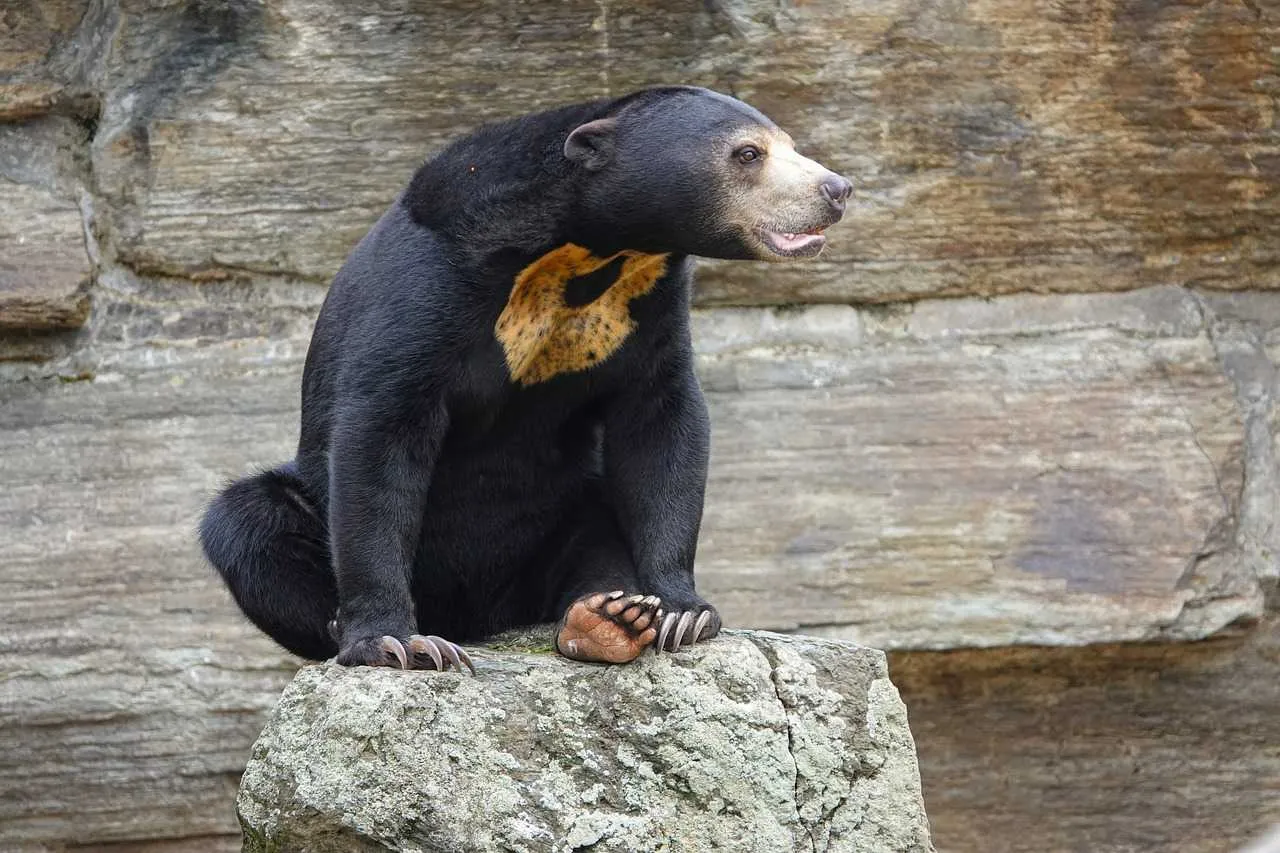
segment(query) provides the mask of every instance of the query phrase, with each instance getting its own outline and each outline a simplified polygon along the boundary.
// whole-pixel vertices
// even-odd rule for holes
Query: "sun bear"
[[[576,660],[622,663],[651,646],[672,651],[716,635],[722,619],[694,588],[694,557],[703,507],[709,448],[709,416],[695,373],[690,331],[691,256],[774,261],[815,256],[824,246],[823,230],[843,217],[851,182],[796,152],[790,137],[761,113],[739,100],[698,87],[662,87],[533,114],[480,128],[429,159],[351,254],[332,283],[314,330],[303,373],[300,439],[294,461],[231,484],[212,501],[200,525],[201,546],[250,620],[293,654],[347,664],[459,670],[472,662],[458,645],[516,626],[555,621],[558,652]]]

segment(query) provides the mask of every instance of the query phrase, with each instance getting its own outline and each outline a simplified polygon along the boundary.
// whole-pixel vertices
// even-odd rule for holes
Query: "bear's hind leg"
[[[693,593],[691,578],[686,592],[677,592],[673,599],[665,600],[641,580],[612,512],[604,500],[596,499],[584,508],[554,563],[551,575],[554,600],[548,619],[559,619],[554,632],[559,653],[576,660],[616,663],[631,661],[651,644],[659,651],[674,651],[714,637],[721,630],[721,619],[715,608]]]
[[[294,654],[316,660],[332,657],[338,649],[328,627],[338,607],[337,591],[331,565],[326,526],[290,465],[233,482],[214,499],[202,519],[199,536],[206,556],[217,569],[240,608],[256,626]]]
[[[601,501],[591,501],[564,536],[550,573],[548,618],[558,619],[555,629],[556,648],[563,655],[575,660],[609,663],[624,663],[633,660],[655,641],[661,612],[659,597],[638,590],[639,583],[634,564],[611,514]]]

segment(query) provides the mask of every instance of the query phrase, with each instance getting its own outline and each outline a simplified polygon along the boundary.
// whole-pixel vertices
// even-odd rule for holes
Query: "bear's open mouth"
[[[824,226],[801,232],[790,232],[759,226],[756,230],[765,246],[776,255],[787,257],[811,257],[820,253],[825,244]]]

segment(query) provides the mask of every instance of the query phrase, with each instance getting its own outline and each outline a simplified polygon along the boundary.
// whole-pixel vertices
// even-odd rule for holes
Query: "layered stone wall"
[[[1036,726],[1064,726],[1083,695],[1109,715],[1137,696],[1176,720],[1178,703],[1201,703],[1205,721],[1236,719],[1262,669],[1221,667],[1221,690],[1192,675],[1142,694],[1157,668],[1119,656],[1076,677],[1090,653],[1005,648],[1155,642],[1159,660],[1207,661],[1199,641],[1251,643],[1280,573],[1276,358],[1280,357],[1280,137],[1276,130],[1280,12],[1272,3],[864,0],[546,3],[272,0],[17,0],[0,9],[0,715],[0,847],[191,839],[195,850],[233,837],[232,793],[252,739],[295,664],[246,626],[199,556],[192,534],[201,504],[224,478],[289,457],[295,439],[301,357],[329,275],[427,154],[482,120],[662,82],[700,83],[749,99],[790,131],[804,150],[855,180],[855,203],[821,260],[797,266],[702,263],[695,336],[716,432],[699,582],[732,624],[821,634],[895,649],[919,735],[925,791],[940,849],[1069,849],[1068,815],[1087,806],[1082,789],[1054,785],[1104,768],[1113,746],[1087,738],[1062,774],[1023,771],[1020,716],[982,742],[942,735],[957,707],[976,718],[999,703],[998,661],[1065,672],[1037,682]],[[997,796],[999,774],[969,779],[969,763],[1010,767],[1008,779],[1059,823],[1019,805],[992,838],[973,831],[973,805]],[[1277,813],[1275,805],[1212,810],[1203,838],[1245,839]],[[1205,761],[1159,765],[1171,791],[1190,784],[1231,749],[1201,738],[1177,743]],[[1136,752],[1179,737],[1175,725],[1116,735]],[[1275,777],[1275,752],[1251,747],[1238,755],[1246,772]],[[1138,848],[1097,830],[1089,850]],[[1280,743],[1274,714],[1255,724]],[[1209,785],[1208,801],[1235,795]]]

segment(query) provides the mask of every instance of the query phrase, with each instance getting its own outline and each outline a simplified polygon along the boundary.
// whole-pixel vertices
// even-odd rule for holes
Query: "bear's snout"
[[[822,181],[820,189],[823,196],[827,202],[839,215],[843,215],[846,208],[847,201],[853,190],[852,182],[842,176],[832,173]]]

